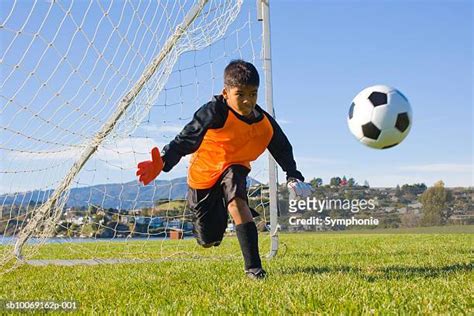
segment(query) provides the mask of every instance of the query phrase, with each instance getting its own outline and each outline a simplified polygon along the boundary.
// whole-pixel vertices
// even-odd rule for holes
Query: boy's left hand
[[[138,167],[136,174],[139,178],[139,182],[141,182],[145,185],[149,184],[152,181],[159,175],[163,168],[163,162],[160,155],[159,149],[156,147],[154,147],[151,152],[152,156],[152,160],[144,161],[139,163],[137,167]]]
[[[300,198],[305,198],[310,196],[314,190],[310,184],[306,183],[295,178],[289,178],[288,181],[287,185],[289,192],[289,198],[290,200],[294,200]]]

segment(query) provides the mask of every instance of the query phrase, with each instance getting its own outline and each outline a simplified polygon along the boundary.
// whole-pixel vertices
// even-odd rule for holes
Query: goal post
[[[275,112],[273,106],[273,90],[272,73],[271,50],[270,23],[270,12],[269,1],[261,0],[257,0],[258,19],[263,24],[262,29],[263,43],[262,47],[263,53],[263,64],[265,83],[265,101],[268,113],[274,117],[275,117]],[[278,237],[278,191],[277,187],[278,183],[278,175],[276,162],[272,156],[268,154],[269,164],[269,202],[270,224],[271,247],[267,257],[270,258],[276,256],[278,249],[279,242]]]
[[[190,118],[193,112],[221,89],[223,68],[231,59],[242,58],[253,62],[265,75],[264,102],[272,115],[271,67],[268,1],[259,0],[255,2],[206,0],[161,2],[51,0],[31,3],[7,0],[0,15],[0,39],[4,47],[0,57],[1,76],[0,167],[0,265],[6,271],[20,264],[21,260],[56,259],[55,263],[74,260],[84,263],[86,259],[98,263],[200,256],[215,257],[232,255],[232,250],[210,250],[204,253],[186,237],[192,235],[191,214],[186,208],[185,189],[186,160],[170,174],[160,176],[151,186],[143,187],[133,178],[136,163],[149,155],[149,150],[156,144],[161,147],[168,142]],[[262,214],[262,231],[267,227],[267,215],[270,220],[270,234],[262,240],[270,247],[269,257],[274,256],[278,248],[277,217],[276,167],[271,157],[269,167],[260,159],[252,168],[248,199]]]

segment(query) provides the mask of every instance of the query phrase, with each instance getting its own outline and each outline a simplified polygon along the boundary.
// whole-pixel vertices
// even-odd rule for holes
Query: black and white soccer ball
[[[354,98],[350,107],[347,121],[351,132],[360,142],[372,148],[383,149],[394,147],[404,140],[408,134],[412,124],[412,112],[410,104],[407,98],[399,90],[383,85],[375,85],[367,88],[363,90]]]

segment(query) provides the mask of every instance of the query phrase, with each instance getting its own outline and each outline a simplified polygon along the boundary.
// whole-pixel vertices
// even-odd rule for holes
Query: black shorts
[[[248,202],[247,195],[246,178],[250,171],[248,168],[240,165],[232,165],[226,169],[213,187],[208,189],[197,189],[189,188],[187,198],[189,207],[193,214],[194,222],[193,229],[194,235],[200,245],[216,242],[220,242],[222,239],[228,224],[228,215],[227,206],[229,202],[238,197]],[[260,216],[255,210],[251,209],[253,217]]]

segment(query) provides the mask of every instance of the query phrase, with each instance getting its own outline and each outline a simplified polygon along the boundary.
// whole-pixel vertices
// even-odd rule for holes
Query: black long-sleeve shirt
[[[195,152],[201,144],[208,129],[217,129],[222,128],[225,124],[230,110],[237,118],[249,124],[260,122],[266,116],[270,122],[273,129],[273,135],[267,148],[276,161],[286,173],[287,179],[291,177],[304,181],[303,175],[297,170],[296,163],[294,159],[292,147],[288,139],[278,124],[272,116],[257,105],[255,106],[254,117],[250,118],[240,115],[227,105],[225,99],[220,95],[214,97],[211,101],[204,105],[196,111],[192,119],[174,139],[169,144],[164,147],[162,158],[164,162],[164,166],[163,171],[168,172],[177,164],[182,157]]]

